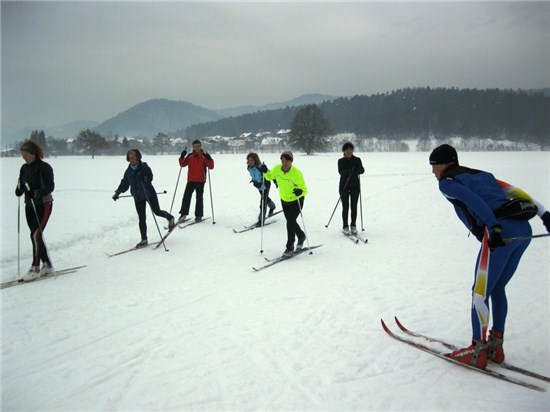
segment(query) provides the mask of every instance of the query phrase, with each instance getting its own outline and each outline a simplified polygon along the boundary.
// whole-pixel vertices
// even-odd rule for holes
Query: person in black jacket
[[[353,155],[354,146],[351,142],[347,142],[342,146],[343,157],[338,160],[338,171],[340,175],[339,192],[342,203],[342,210],[343,230],[345,234],[357,234],[356,224],[357,212],[357,205],[361,189],[360,184],[359,175],[365,172],[360,158]],[[350,226],[348,226],[348,213],[351,206],[351,219]]]
[[[114,201],[118,200],[120,193],[126,192],[130,187],[130,192],[134,199],[136,210],[138,214],[141,240],[135,247],[143,247],[148,245],[146,218],[146,203],[149,202],[152,212],[156,215],[167,219],[169,223],[169,230],[172,230],[175,225],[174,216],[167,212],[160,209],[158,198],[155,189],[152,184],[153,176],[152,170],[146,163],[141,161],[142,156],[139,150],[132,149],[127,152],[126,160],[130,163],[124,174],[122,179],[112,198]]]
[[[17,186],[15,192],[16,196],[21,197],[24,193],[26,218],[31,234],[31,239],[33,247],[33,257],[32,266],[22,279],[28,281],[54,272],[43,238],[43,232],[51,215],[53,206],[54,175],[52,167],[47,163],[43,161],[44,153],[39,144],[31,140],[26,140],[20,148],[21,157],[25,160],[25,164],[21,167]],[[38,265],[43,262],[42,268]]]

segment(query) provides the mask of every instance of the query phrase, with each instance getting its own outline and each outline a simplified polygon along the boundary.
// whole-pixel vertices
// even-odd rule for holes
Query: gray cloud
[[[82,119],[102,121],[143,100],[160,97],[188,101],[211,109],[251,104],[264,104],[293,98],[305,93],[323,93],[335,95],[371,94],[410,86],[498,88],[548,88],[550,81],[549,27],[550,4],[546,2],[316,3],[205,3],[6,2],[1,3],[2,23],[2,124],[13,126],[51,125]]]

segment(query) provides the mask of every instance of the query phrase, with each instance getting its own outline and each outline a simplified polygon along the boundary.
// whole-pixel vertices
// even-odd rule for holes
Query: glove
[[[119,194],[120,193],[116,192],[115,193],[112,197],[113,200],[116,201],[119,199]]]
[[[548,211],[546,211],[541,217],[543,223],[548,233],[549,232],[550,234],[550,212]]]
[[[203,155],[206,159],[210,161],[211,159],[212,161],[212,159],[211,155],[207,152],[206,151]]]
[[[181,153],[180,158],[185,158],[185,157],[187,154],[187,152],[185,148]]]
[[[497,247],[501,247],[506,245],[506,244],[503,239],[501,234],[502,232],[502,227],[499,225],[494,225],[490,230],[488,241],[488,245],[490,249],[493,249]]]
[[[260,168],[260,171],[264,174],[268,172],[268,168],[267,167],[265,164],[262,164]]]
[[[303,192],[303,190],[298,188],[294,188],[293,191],[293,192],[296,196],[300,196]]]

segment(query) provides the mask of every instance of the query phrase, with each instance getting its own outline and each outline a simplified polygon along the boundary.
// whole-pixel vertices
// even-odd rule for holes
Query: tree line
[[[335,133],[353,133],[364,138],[389,139],[393,140],[430,138],[441,139],[453,137],[472,138],[487,138],[499,140],[507,140],[539,144],[542,151],[550,148],[550,98],[541,92],[531,93],[520,91],[493,89],[485,89],[427,88],[407,88],[381,94],[345,97],[323,102],[319,106]],[[215,135],[235,136],[244,131],[276,130],[289,127],[299,107],[287,107],[282,109],[259,112],[191,126],[181,131],[182,135],[193,138]]]

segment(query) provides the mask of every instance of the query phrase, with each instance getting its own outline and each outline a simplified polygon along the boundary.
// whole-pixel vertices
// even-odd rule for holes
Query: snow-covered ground
[[[425,153],[358,153],[367,169],[362,179],[363,226],[370,243],[354,245],[340,234],[340,206],[329,227],[325,228],[337,200],[337,161],[339,153],[308,156],[296,154],[294,164],[304,172],[309,191],[303,210],[309,244],[324,244],[311,255],[305,254],[256,274],[251,267],[283,253],[286,235],[283,218],[261,230],[234,235],[233,229],[255,221],[259,196],[249,183],[244,155],[218,155],[211,176],[215,225],[211,220],[174,233],[166,243],[170,251],[146,249],[111,258],[104,255],[133,246],[140,238],[132,199],[110,199],[127,165],[124,157],[64,157],[47,159],[55,169],[54,212],[44,235],[56,268],[86,264],[78,273],[2,290],[2,411],[88,411],[119,410],[145,411],[189,410],[426,410],[509,411],[550,409],[550,392],[540,393],[454,366],[389,338],[380,328],[380,317],[390,321],[395,314],[410,328],[466,346],[470,338],[470,290],[478,245],[455,216],[452,206],[440,195]],[[508,361],[550,376],[549,307],[550,239],[533,240],[508,288],[509,312],[505,342]],[[459,153],[463,165],[492,171],[496,176],[526,190],[550,208],[549,152],[522,152],[514,153]],[[17,275],[17,200],[13,192],[22,159],[3,159],[2,164],[2,282]],[[155,188],[169,192],[159,197],[163,208],[169,210],[179,170],[176,157],[145,156],[144,160],[153,168]],[[28,227],[21,219],[21,271],[27,270],[31,256]],[[184,168],[173,209],[177,214],[186,179]],[[148,218],[150,241],[159,237],[150,212]],[[205,193],[205,215],[212,215],[208,184]],[[278,154],[260,156],[271,167],[278,162]],[[535,234],[545,230],[537,217],[531,221]]]

